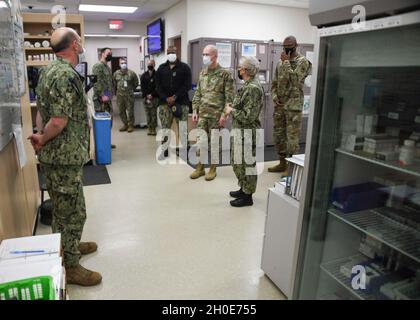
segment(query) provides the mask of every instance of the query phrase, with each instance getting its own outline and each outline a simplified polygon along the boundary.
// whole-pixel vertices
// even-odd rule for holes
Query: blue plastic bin
[[[107,112],[100,113],[95,113],[93,123],[94,121],[95,150],[96,148],[96,163],[102,165],[106,165],[111,164],[112,160],[111,159],[111,115]]]

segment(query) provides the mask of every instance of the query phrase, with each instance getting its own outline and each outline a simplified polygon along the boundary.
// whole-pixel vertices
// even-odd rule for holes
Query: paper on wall
[[[20,166],[22,169],[26,164],[27,160],[24,146],[22,129],[21,125],[15,125],[14,123],[13,128],[13,133],[15,137],[19,160]]]
[[[256,44],[248,43],[242,43],[242,56],[251,56],[256,57],[257,55],[257,46]]]
[[[216,43],[216,46],[218,50],[218,63],[224,68],[231,68],[232,52],[232,44],[230,43]]]
[[[314,61],[314,53],[313,51],[309,51],[307,52],[306,53],[306,57],[313,65]]]

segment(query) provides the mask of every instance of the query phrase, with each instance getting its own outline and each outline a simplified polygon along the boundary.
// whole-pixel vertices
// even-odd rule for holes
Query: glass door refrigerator
[[[357,29],[350,24],[319,29],[316,46],[316,58],[313,80],[315,87],[306,154],[305,195],[301,206],[302,228],[294,292],[294,299],[420,299],[420,10],[390,17],[367,21],[364,28]]]

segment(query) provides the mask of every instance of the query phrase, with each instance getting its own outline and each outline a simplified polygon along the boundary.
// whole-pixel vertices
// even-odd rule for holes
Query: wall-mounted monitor
[[[148,50],[148,54],[156,54],[161,52],[165,50],[164,45],[165,40],[164,31],[164,24],[162,19],[159,19],[147,25],[147,36]]]

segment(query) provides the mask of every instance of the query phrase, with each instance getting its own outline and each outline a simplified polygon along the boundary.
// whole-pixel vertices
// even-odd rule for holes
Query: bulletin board
[[[15,129],[21,127],[21,107],[20,98],[25,94],[25,87],[26,75],[23,51],[23,33],[22,23],[18,10],[10,8],[10,1],[5,1],[6,7],[0,7],[0,151],[12,140]]]

